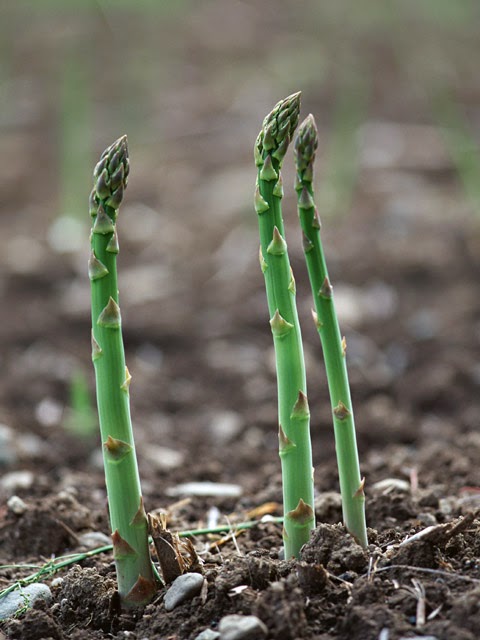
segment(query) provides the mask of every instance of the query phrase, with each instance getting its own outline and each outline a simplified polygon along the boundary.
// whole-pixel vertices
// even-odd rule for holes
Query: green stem
[[[258,169],[258,180],[255,198],[255,206],[258,216],[260,239],[260,262],[264,277],[276,358],[279,424],[279,451],[282,468],[284,511],[285,515],[284,528],[285,558],[298,557],[301,546],[309,540],[310,531],[315,525],[314,512],[312,458],[309,428],[309,411],[306,393],[306,378],[300,328],[295,299],[295,283],[290,265],[285,239],[281,207],[283,192],[280,171],[283,159],[298,121],[300,98],[299,93],[280,101],[265,119],[255,146],[255,158]]]
[[[89,272],[91,283],[92,321],[92,355],[96,376],[97,398],[111,526],[119,593],[125,606],[135,606],[147,603],[153,596],[156,590],[148,543],[148,526],[143,504],[130,415],[129,396],[130,375],[126,366],[118,301],[117,266],[118,243],[115,222],[126,184],[129,170],[127,143],[125,136],[118,140],[105,151],[95,169],[94,176],[95,184],[90,199],[90,212],[93,218]]]
[[[346,346],[345,340],[341,336],[333,296],[320,235],[320,224],[313,197],[313,166],[318,140],[316,125],[313,116],[309,115],[300,127],[295,142],[295,151],[297,174],[296,188],[298,199],[298,212],[303,233],[303,242],[305,255],[316,311],[314,317],[321,341],[324,357],[332,409],[344,522],[347,529],[363,547],[367,547],[367,537],[365,519],[364,481],[361,477],[360,472],[353,413],[345,356]]]

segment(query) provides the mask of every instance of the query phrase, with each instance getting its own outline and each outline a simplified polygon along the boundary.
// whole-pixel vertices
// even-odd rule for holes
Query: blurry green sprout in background
[[[84,370],[78,369],[72,373],[69,391],[69,400],[63,422],[65,428],[77,436],[84,438],[88,438],[97,435],[98,427],[98,422],[97,413],[92,394],[89,387],[90,376],[88,376]]]

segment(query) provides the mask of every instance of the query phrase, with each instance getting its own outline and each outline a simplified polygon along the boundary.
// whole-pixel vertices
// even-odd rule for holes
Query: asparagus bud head
[[[102,154],[94,170],[94,187],[90,199],[90,210],[93,211],[96,204],[98,209],[101,200],[106,205],[116,211],[119,207],[123,199],[123,195],[128,183],[129,167],[129,159],[128,152],[127,137],[124,135],[107,148]]]
[[[310,113],[299,127],[294,145],[294,150],[297,169],[299,173],[299,180],[304,181],[311,182],[313,175],[313,165],[318,145],[318,132],[315,121],[314,116]]]
[[[298,123],[300,108],[301,92],[297,92],[278,102],[270,113],[265,117],[262,127],[255,144],[255,159],[257,166],[261,166],[268,156],[275,158],[278,162],[278,166],[280,167],[286,152]]]

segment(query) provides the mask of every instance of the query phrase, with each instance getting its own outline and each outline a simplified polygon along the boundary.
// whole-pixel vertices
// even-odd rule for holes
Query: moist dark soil
[[[440,640],[477,640],[480,627],[480,301],[480,227],[465,199],[454,167],[424,113],[380,55],[364,134],[353,205],[340,215],[322,217],[322,232],[347,352],[369,528],[369,548],[363,551],[343,528],[330,409],[320,344],[310,314],[311,303],[291,189],[286,189],[284,215],[305,345],[315,476],[317,526],[297,562],[283,560],[281,526],[268,520],[238,534],[198,535],[191,540],[201,561],[206,585],[198,596],[166,612],[163,586],[151,603],[141,610],[124,611],[119,604],[111,551],[95,555],[42,579],[52,589],[53,599],[0,624],[0,638],[35,640],[165,639],[192,640],[205,629],[217,630],[222,617],[232,613],[258,616],[272,640],[396,640],[423,637]],[[219,40],[212,37],[211,19],[195,12],[157,46],[188,41],[189,72],[170,81],[168,98],[145,95],[154,113],[160,104],[165,130],[160,134],[151,120],[152,139],[128,132],[132,154],[130,182],[118,224],[120,240],[120,292],[127,363],[132,374],[131,403],[146,510],[167,512],[170,531],[200,528],[213,520],[221,525],[283,514],[277,441],[275,368],[262,277],[257,260],[258,242],[251,197],[255,176],[251,148],[264,114],[285,92],[283,87],[266,88],[260,105],[245,98],[242,81],[230,80],[231,69],[250,79],[256,64],[251,52],[270,30],[286,33],[289,23],[269,1],[270,13],[261,16],[247,3],[234,3]],[[0,132],[9,152],[8,179],[1,183],[0,251],[2,303],[0,337],[0,564],[0,589],[25,576],[49,560],[86,549],[84,533],[97,533],[93,546],[102,546],[110,533],[99,437],[88,412],[71,409],[71,379],[83,375],[94,403],[94,384],[90,356],[89,284],[86,275],[88,228],[84,228],[85,248],[63,252],[48,238],[54,219],[56,174],[52,159],[55,120],[48,85],[35,86],[36,100],[26,136],[21,128]],[[47,70],[60,44],[48,48],[49,23],[43,31],[24,15],[26,27],[11,54],[16,64],[43,59]],[[319,124],[322,142],[327,136],[335,81],[306,81],[306,99]],[[236,484],[237,494],[200,496],[180,485],[202,481]],[[113,26],[121,34],[157,43],[157,34],[122,15]],[[382,132],[402,140],[402,155],[389,155],[372,133],[379,123]],[[221,58],[226,65],[222,84],[213,89],[205,67]],[[237,38],[239,13],[251,36],[246,44]],[[124,130],[109,137],[99,136],[98,153]],[[284,183],[293,184],[291,163],[286,162]],[[109,88],[100,83],[98,99],[105,101]],[[379,43],[360,43],[376,55]],[[42,64],[31,62],[33,76],[42,72]]]
[[[363,274],[373,274],[395,292],[398,307],[387,321],[370,317],[353,333],[350,342],[367,341],[366,353],[358,355],[351,368],[361,458],[366,487],[369,548],[363,551],[343,528],[331,428],[320,350],[313,333],[306,343],[315,382],[311,385],[312,431],[316,473],[316,512],[318,525],[298,562],[282,560],[281,526],[267,521],[235,536],[198,536],[192,540],[201,559],[207,587],[200,595],[167,613],[163,603],[166,586],[145,609],[133,612],[119,609],[111,552],[95,556],[48,578],[54,598],[1,625],[6,638],[194,638],[204,629],[216,630],[224,614],[254,614],[267,626],[269,638],[373,639],[423,637],[474,640],[480,627],[480,521],[475,517],[480,504],[477,349],[471,347],[478,341],[477,266],[466,254],[456,254],[460,238],[447,224],[437,230],[438,253],[425,254],[423,233],[417,234],[419,261],[409,241],[410,256],[399,246],[384,254],[381,228],[376,230],[376,245],[360,263],[340,257],[334,267],[344,281],[363,289]],[[246,323],[245,310],[261,291],[254,266],[238,298],[221,310],[225,323],[211,336],[157,331],[147,312],[145,330],[125,328],[126,349],[143,379],[132,392],[138,427],[137,441],[147,509],[166,509],[172,531],[204,526],[215,506],[220,523],[244,521],[258,513],[281,515],[281,483],[276,451],[275,384],[263,307]],[[2,398],[16,427],[17,441],[9,443],[16,458],[5,465],[2,493],[21,497],[27,507],[20,515],[4,505],[0,528],[1,563],[38,563],[82,549],[80,535],[89,531],[109,533],[105,491],[96,436],[80,438],[61,425],[46,423],[37,406],[45,394],[61,403],[67,385],[37,371],[35,350],[60,352],[59,344],[76,339],[87,344],[88,319],[79,326],[37,337],[30,346],[17,337],[4,347],[12,357],[28,359],[11,380],[4,379]],[[241,497],[198,497],[189,494],[170,497],[181,482],[204,481],[238,483]],[[56,295],[50,279],[23,275],[8,307],[13,315],[15,301],[42,289],[45,297]],[[420,304],[432,308],[432,335],[418,337],[408,328]],[[241,344],[255,351],[254,364],[247,374],[235,358]],[[0,570],[4,587],[32,571],[10,568]],[[387,354],[393,350],[403,354],[401,372],[388,362]],[[158,370],[145,360],[144,344],[159,357]],[[23,379],[23,395],[16,413],[15,390]],[[11,474],[27,471],[26,479]],[[299,256],[292,255],[299,271]]]

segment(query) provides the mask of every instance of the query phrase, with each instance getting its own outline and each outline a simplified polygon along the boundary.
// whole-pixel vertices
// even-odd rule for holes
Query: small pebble
[[[54,399],[48,397],[41,400],[35,408],[35,417],[42,426],[49,427],[60,425],[63,413],[63,405]]]
[[[411,486],[409,482],[401,479],[395,478],[386,478],[373,484],[371,488],[384,494],[385,495],[395,490],[408,493],[411,491]]]
[[[43,599],[49,602],[52,598],[52,593],[47,585],[40,583],[35,583],[25,587],[13,590],[0,599],[0,620],[4,620],[15,615],[18,610],[24,608],[31,608],[36,600]]]
[[[112,544],[112,538],[103,533],[96,531],[89,531],[78,536],[79,547],[80,546],[86,547],[88,549],[94,549],[94,548]]]
[[[398,640],[439,640],[437,636],[433,636],[429,635],[430,636],[411,636],[407,637],[403,636]]]
[[[220,637],[220,633],[210,629],[206,629],[196,636],[195,640],[218,640]]]
[[[7,502],[7,506],[10,511],[16,515],[22,515],[28,508],[25,502],[18,496],[14,495],[9,498]]]
[[[426,512],[424,513],[419,513],[417,516],[418,519],[423,525],[428,526],[433,526],[438,524],[438,522],[434,515],[430,513]]]
[[[220,640],[261,640],[267,636],[268,630],[264,623],[258,618],[252,615],[246,616],[234,614],[223,617],[220,621],[219,627],[220,635]]]
[[[12,493],[20,489],[28,489],[34,484],[34,474],[30,471],[24,470],[26,471],[15,471],[5,474],[0,480],[0,487],[8,493]]]
[[[62,577],[56,577],[58,578],[54,578],[51,583],[51,587],[55,588],[59,587],[63,584],[64,580],[64,578]]]
[[[176,578],[166,593],[164,598],[164,602],[166,611],[171,611],[177,606],[190,599],[191,599],[200,593],[204,580],[203,576],[197,573],[186,573]]]
[[[233,411],[219,411],[212,414],[209,424],[209,433],[212,441],[221,444],[225,444],[232,441],[243,430],[244,424],[243,418],[237,413]]]
[[[16,437],[15,442],[18,455],[23,459],[26,459],[43,456],[48,452],[48,447],[42,439],[34,434],[29,433],[25,434],[20,434]]]
[[[183,452],[170,448],[150,444],[149,446],[142,450],[143,457],[147,458],[158,471],[170,471],[180,467],[185,463],[185,456]]]
[[[234,484],[207,482],[189,482],[166,489],[166,495],[173,497],[183,495],[204,496],[227,497],[239,497],[242,493],[242,488],[238,485]]]

